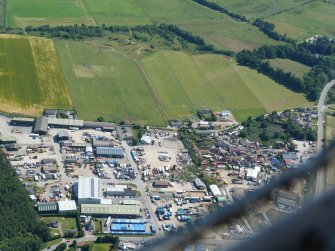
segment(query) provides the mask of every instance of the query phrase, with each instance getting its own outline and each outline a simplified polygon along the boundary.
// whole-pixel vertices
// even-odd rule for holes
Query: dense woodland
[[[237,54],[237,62],[242,65],[255,69],[259,72],[270,77],[270,78],[294,91],[306,93],[308,99],[312,101],[317,100],[325,84],[335,78],[335,42],[326,38],[319,38],[314,43],[304,42],[300,44],[292,44],[276,46],[264,46],[252,51],[244,50]],[[285,72],[281,69],[276,69],[271,66],[267,60],[268,59],[273,59],[276,58],[289,59],[311,67],[313,68],[308,73],[303,76],[303,79],[298,78],[293,74],[289,72]]]
[[[39,217],[35,211],[32,202],[29,197],[27,192],[20,181],[15,175],[11,167],[2,152],[0,155],[0,230],[0,250],[5,251],[34,251],[40,249],[42,242],[49,240],[49,230],[45,223],[39,220]]]

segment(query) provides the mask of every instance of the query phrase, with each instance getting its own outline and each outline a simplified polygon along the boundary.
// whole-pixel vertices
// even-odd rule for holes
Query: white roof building
[[[144,135],[143,135],[140,140],[140,143],[143,144],[150,145],[152,142],[152,138],[150,136]]]
[[[222,195],[222,194],[217,185],[210,185],[209,187],[211,192],[213,196],[218,196]]]
[[[58,201],[58,208],[60,213],[70,212],[78,210],[77,209],[76,202],[73,200],[67,200],[65,201]]]
[[[101,199],[102,195],[101,181],[99,178],[87,177],[80,176],[78,182],[78,204],[83,204],[81,203],[90,204],[100,204]]]
[[[254,169],[251,168],[247,169],[246,181],[247,180],[249,180],[256,181],[258,176],[259,171],[257,167],[257,170],[256,168]]]

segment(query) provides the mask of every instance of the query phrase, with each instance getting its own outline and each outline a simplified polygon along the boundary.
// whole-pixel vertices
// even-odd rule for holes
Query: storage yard
[[[36,119],[0,117],[1,143],[4,147],[7,157],[29,193],[32,200],[36,201],[36,211],[50,224],[57,224],[51,219],[55,215],[71,218],[76,212],[80,212],[80,224],[89,236],[96,234],[112,234],[121,236],[160,236],[179,229],[200,220],[214,208],[226,206],[241,198],[280,173],[283,164],[273,157],[281,153],[287,168],[298,167],[314,150],[314,144],[296,141],[299,151],[295,153],[286,151],[282,144],[273,149],[262,148],[252,141],[236,138],[237,131],[242,127],[228,122],[228,129],[207,131],[209,127],[200,133],[189,129],[189,137],[201,143],[207,137],[217,142],[211,146],[196,145],[201,164],[202,176],[197,177],[192,170],[193,162],[191,157],[180,140],[180,132],[174,129],[158,129],[147,127],[139,140],[139,145],[133,146],[131,140],[135,133],[132,128],[112,123],[79,120],[69,111],[44,110],[43,116]],[[235,220],[210,234],[214,239],[235,240],[246,238],[255,230],[268,226],[275,219],[275,215],[292,212],[300,206],[308,186],[305,181],[303,189],[301,184],[288,190],[282,189],[275,192],[271,203],[256,209],[250,209],[249,215]],[[61,233],[68,236],[75,236],[80,229],[70,228]],[[67,114],[67,119],[56,118],[60,113]]]

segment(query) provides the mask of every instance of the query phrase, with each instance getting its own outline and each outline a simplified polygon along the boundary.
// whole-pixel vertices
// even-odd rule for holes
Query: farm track
[[[153,98],[156,105],[166,124],[168,124],[168,119],[171,118],[168,114],[165,108],[158,95],[154,89],[152,84],[149,79],[141,63],[138,59],[140,57],[142,48],[141,46],[136,52],[136,54],[135,58],[132,58],[126,54],[120,51],[116,50],[113,46],[105,44],[101,44],[93,42],[89,42],[85,41],[86,44],[93,46],[97,51],[101,50],[97,47],[100,46],[98,45],[103,46],[109,49],[114,53],[120,54],[121,55],[134,62],[142,78],[146,85],[146,87]]]

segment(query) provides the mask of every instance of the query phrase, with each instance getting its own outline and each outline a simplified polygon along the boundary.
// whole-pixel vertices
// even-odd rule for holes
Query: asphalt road
[[[330,81],[332,82],[327,83],[322,92],[320,96],[319,102],[318,105],[318,122],[317,141],[316,148],[318,153],[322,150],[324,141],[324,122],[325,118],[324,113],[326,109],[326,108],[325,104],[327,95],[329,91],[335,84],[335,80]],[[325,169],[323,168],[318,170],[316,181],[315,197],[319,197],[324,192],[325,188]]]

